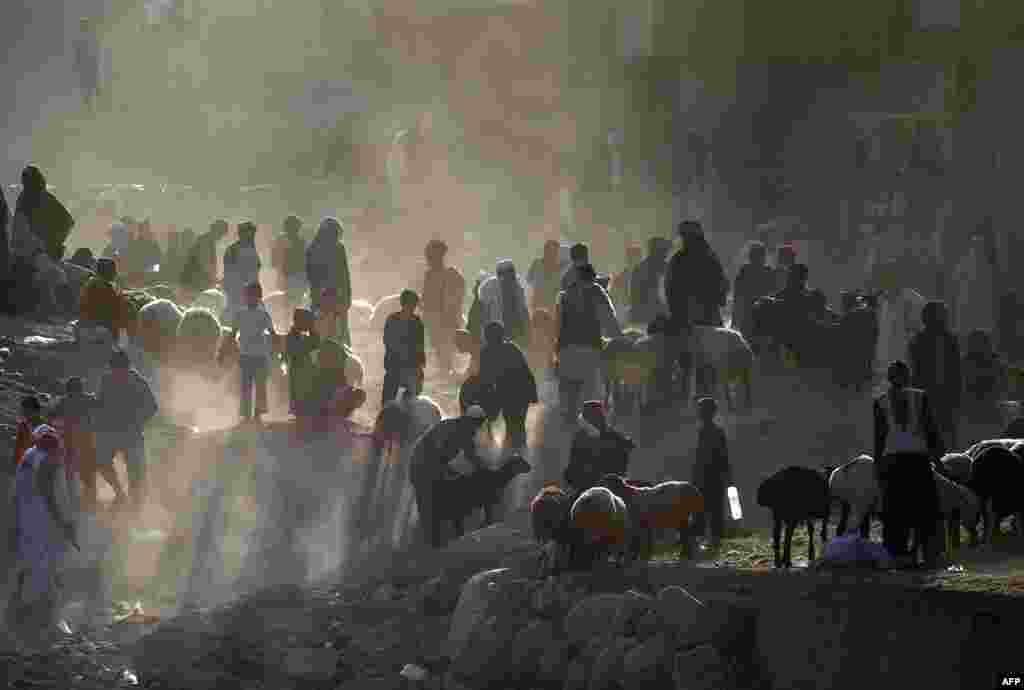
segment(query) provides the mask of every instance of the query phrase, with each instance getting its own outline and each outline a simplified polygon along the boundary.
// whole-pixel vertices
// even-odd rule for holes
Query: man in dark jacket
[[[536,382],[525,356],[516,344],[506,338],[504,326],[499,322],[491,322],[485,329],[484,345],[481,352],[480,373],[481,385],[493,389],[505,420],[507,433],[505,447],[509,449],[525,449],[527,444],[526,419],[529,405],[539,402]]]
[[[630,300],[630,322],[648,324],[666,309],[661,292],[662,281],[668,268],[667,258],[672,246],[667,239],[658,237],[648,240],[648,256],[639,263],[633,270],[629,288]]]
[[[628,477],[628,467],[631,453],[636,447],[634,442],[628,437],[612,428],[607,421],[604,405],[599,401],[586,401],[578,419],[579,429],[573,438],[568,465],[564,471],[563,478],[573,493],[577,494],[595,485],[604,474],[615,474]]]
[[[913,386],[922,389],[927,393],[934,419],[940,433],[944,435],[948,447],[956,448],[956,423],[961,400],[962,388],[961,357],[957,338],[948,330],[946,306],[941,302],[933,301],[926,304],[922,311],[921,318],[925,328],[913,337],[908,347]]]
[[[700,223],[695,221],[683,221],[678,229],[684,245],[672,256],[665,279],[665,290],[671,322],[671,330],[677,335],[694,325],[722,326],[721,307],[725,306],[729,283],[721,263],[704,236]],[[679,364],[686,382],[693,367],[693,355],[685,347],[679,355]],[[698,392],[706,389],[710,381],[710,372],[700,371],[696,381]]]
[[[420,524],[427,542],[435,548],[440,548],[440,521],[435,510],[436,503],[445,497],[439,493],[444,479],[454,471],[448,465],[461,454],[479,470],[484,466],[477,450],[476,438],[487,416],[481,407],[474,405],[463,416],[445,419],[435,425],[416,441],[411,454],[409,469],[409,478],[415,492]]]
[[[679,232],[684,244],[672,257],[666,275],[666,295],[672,320],[680,326],[691,323],[715,326],[722,326],[720,310],[725,304],[729,283],[719,259],[707,242],[700,224],[695,221],[685,221],[679,225]]]

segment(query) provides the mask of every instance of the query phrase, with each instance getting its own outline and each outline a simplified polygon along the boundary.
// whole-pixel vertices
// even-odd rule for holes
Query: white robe
[[[504,316],[502,296],[502,289],[500,278],[496,276],[491,276],[482,283],[479,290],[481,309],[481,328],[485,328],[488,323],[495,321],[504,324]],[[529,318],[525,290],[521,281],[517,280],[517,290],[520,300],[520,308],[524,319],[528,324]]]
[[[921,312],[927,301],[925,297],[911,288],[903,288],[894,292],[883,294],[879,306],[879,333],[876,351],[876,364],[884,371],[893,360],[907,360],[909,343],[915,332],[922,329]]]

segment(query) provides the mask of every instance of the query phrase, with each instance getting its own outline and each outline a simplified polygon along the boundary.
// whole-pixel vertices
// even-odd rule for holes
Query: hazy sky
[[[3,144],[0,148],[0,177],[5,185],[17,181],[20,168],[29,154],[28,139],[34,122],[46,109],[64,109],[75,106],[78,95],[72,72],[70,43],[80,16],[103,11],[105,0],[3,0],[0,18],[0,82],[5,97],[0,102],[0,134]]]

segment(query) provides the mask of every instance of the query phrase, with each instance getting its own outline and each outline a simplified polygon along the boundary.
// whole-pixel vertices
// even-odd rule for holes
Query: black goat
[[[827,528],[831,505],[827,479],[821,471],[799,466],[791,466],[779,471],[762,481],[757,492],[757,505],[771,509],[773,514],[773,548],[776,568],[792,568],[791,551],[793,533],[798,524],[806,523],[809,537],[809,561],[814,561],[814,520],[822,519],[821,539],[824,544],[827,539]],[[784,547],[780,553],[780,539],[783,526],[785,531]]]

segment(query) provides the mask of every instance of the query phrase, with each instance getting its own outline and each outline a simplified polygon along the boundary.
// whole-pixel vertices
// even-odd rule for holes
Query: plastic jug
[[[737,522],[742,519],[742,511],[738,491],[734,485],[727,488],[727,494],[729,502],[732,519]]]

